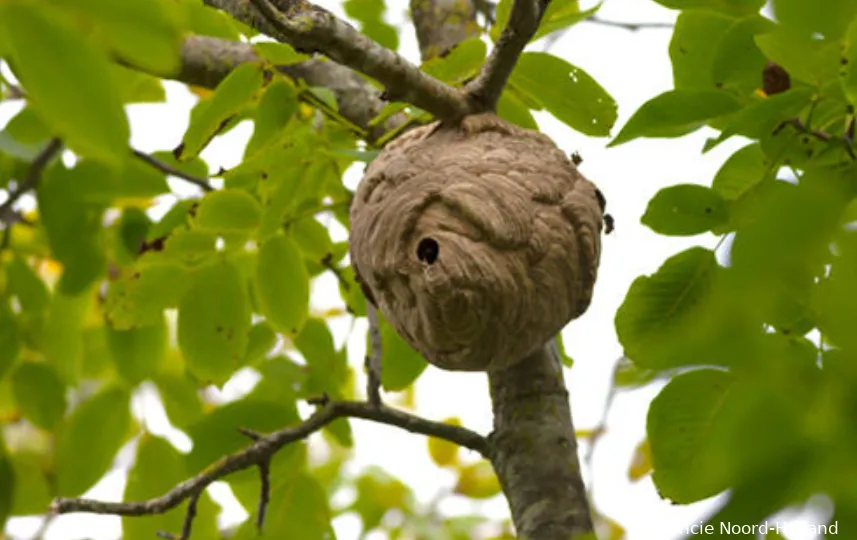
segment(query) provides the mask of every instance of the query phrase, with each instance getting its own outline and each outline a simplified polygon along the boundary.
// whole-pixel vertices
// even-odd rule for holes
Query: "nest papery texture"
[[[430,362],[443,369],[477,371],[511,366],[554,336],[572,319],[582,314],[590,303],[598,266],[603,213],[593,184],[584,178],[561,150],[545,135],[509,124],[491,113],[467,117],[457,127],[434,124],[413,130],[388,145],[368,167],[351,206],[351,258],[357,274],[391,325]]]

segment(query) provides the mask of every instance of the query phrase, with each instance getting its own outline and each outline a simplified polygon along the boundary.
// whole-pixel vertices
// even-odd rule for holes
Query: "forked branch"
[[[111,502],[80,498],[59,498],[54,500],[50,509],[53,514],[81,512],[127,516],[140,516],[166,513],[188,499],[194,500],[210,484],[234,472],[252,467],[259,467],[265,483],[268,462],[275,453],[290,443],[305,439],[338,418],[357,418],[397,427],[410,432],[443,439],[475,451],[487,457],[489,453],[488,439],[469,429],[433,421],[383,405],[357,401],[330,401],[326,397],[314,402],[321,407],[304,422],[269,434],[245,433],[255,441],[251,445],[240,451],[224,457],[198,475],[179,484],[163,496],[143,501],[131,502]],[[190,505],[181,536],[166,536],[186,540],[190,532],[191,511],[195,505]],[[264,516],[265,505],[260,503],[259,515]],[[262,500],[267,499],[264,488]]]

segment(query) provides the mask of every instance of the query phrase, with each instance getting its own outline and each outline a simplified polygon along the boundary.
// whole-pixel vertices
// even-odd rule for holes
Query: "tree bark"
[[[423,61],[446,54],[463,40],[479,35],[480,30],[476,21],[476,9],[475,0],[411,0],[410,4],[413,22],[415,27]]]
[[[568,540],[593,531],[593,525],[577,452],[577,445],[562,365],[556,340],[550,342],[511,368],[488,373],[494,418],[494,432],[489,436],[491,460],[511,509],[513,519],[519,538],[531,540]]]

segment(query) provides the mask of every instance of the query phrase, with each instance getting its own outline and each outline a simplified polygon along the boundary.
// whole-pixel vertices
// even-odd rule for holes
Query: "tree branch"
[[[381,92],[353,70],[335,63],[320,59],[276,67],[280,72],[296,80],[303,80],[310,86],[327,87],[336,96],[339,113],[343,118],[365,130],[368,134],[368,142],[373,143],[383,135],[406,121],[406,115],[397,114],[377,125],[370,125],[370,121],[380,114],[385,104],[380,98]],[[191,85],[214,89],[234,68],[243,63],[260,61],[251,44],[203,36],[191,36],[186,38],[181,47],[179,70],[171,73],[149,73],[163,78],[175,80]],[[119,61],[128,68],[146,71],[126,61]]]
[[[477,8],[476,4],[480,0],[410,0],[411,13],[421,51],[421,57],[423,61],[440,56],[444,56],[462,41],[480,35],[480,29],[476,21]]]
[[[494,430],[489,437],[492,450],[492,462],[510,506],[519,538],[531,540],[566,540],[594,530],[577,451],[577,445],[557,343],[555,339],[507,370],[488,372],[494,416]]]
[[[168,175],[177,177],[195,185],[205,191],[213,191],[214,189],[206,178],[197,177],[173,167],[144,152],[134,149],[133,153],[137,158],[150,165],[161,172]]]
[[[433,78],[394,52],[369,39],[350,25],[310,2],[294,0],[277,0],[276,5],[269,0],[203,0],[206,4],[226,11],[239,20],[277,39],[291,44],[300,50],[320,52],[338,63],[352,68],[380,82],[390,100],[407,102],[431,113],[443,120],[455,120],[469,113],[471,108],[465,94]]]
[[[542,17],[551,0],[515,0],[509,16],[508,22],[501,34],[480,73],[466,88],[471,99],[476,102],[485,110],[493,110],[507,81],[513,70],[521,53],[538,29]]]
[[[306,420],[296,426],[288,427],[267,435],[253,434],[250,438],[259,438],[253,444],[240,451],[222,458],[198,475],[183,482],[161,497],[135,502],[111,502],[80,498],[59,498],[54,500],[50,509],[52,514],[82,512],[128,516],[139,516],[164,513],[180,504],[183,500],[195,498],[210,484],[234,472],[255,466],[264,469],[272,455],[288,444],[304,439],[340,417],[358,418],[401,428],[407,431],[447,440],[480,453],[487,457],[489,453],[488,442],[486,438],[468,429],[429,420],[382,405],[353,401],[332,401],[322,399],[317,401],[322,406]],[[189,531],[188,518],[184,529]]]
[[[606,20],[594,15],[584,20],[587,22],[604,26],[619,28],[631,31],[637,31],[647,29],[673,29],[675,24],[667,22],[644,22],[636,23],[616,21]]]
[[[62,147],[61,141],[57,138],[53,138],[46,145],[34,158],[26,176],[21,182],[19,182],[15,189],[9,192],[7,200],[0,204],[0,223],[10,224],[15,221],[15,217],[13,209],[14,204],[25,194],[31,190],[36,188],[40,180],[44,170],[54,157],[58,154]]]

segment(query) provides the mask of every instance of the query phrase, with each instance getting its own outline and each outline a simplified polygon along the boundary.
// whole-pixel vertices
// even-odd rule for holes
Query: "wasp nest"
[[[388,322],[430,362],[442,369],[476,371],[509,367],[552,338],[571,320],[582,314],[590,304],[599,258],[603,208],[596,190],[547,136],[511,125],[491,113],[467,117],[457,126],[430,125],[413,130],[388,145],[368,167],[351,206],[351,258],[357,274]]]

